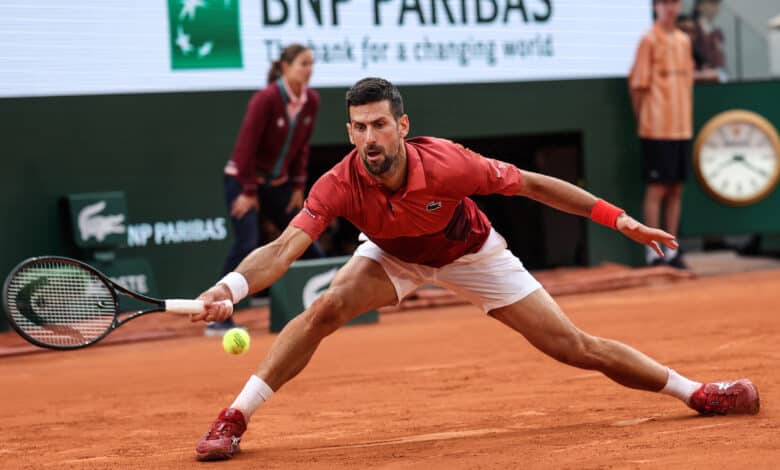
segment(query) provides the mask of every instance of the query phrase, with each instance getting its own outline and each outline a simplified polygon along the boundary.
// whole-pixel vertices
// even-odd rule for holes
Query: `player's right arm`
[[[272,242],[254,250],[239,264],[235,271],[244,276],[249,286],[249,293],[258,292],[270,286],[285,274],[291,263],[300,258],[313,241],[306,232],[290,224],[279,237]]]
[[[276,240],[253,251],[241,262],[234,272],[203,293],[198,299],[206,303],[206,313],[191,317],[192,320],[223,321],[232,314],[232,309],[217,301],[228,299],[236,302],[245,296],[266,288],[274,283],[286,272],[293,261],[297,260],[325,229],[332,219],[345,213],[346,202],[349,197],[349,191],[339,180],[332,170],[322,176],[313,186],[303,208],[293,219],[285,230]],[[235,286],[229,287],[227,282],[237,282]],[[236,291],[240,291],[239,298],[235,297]],[[228,281],[230,276],[234,281]]]
[[[248,294],[260,291],[271,285],[284,275],[293,261],[297,260],[313,242],[312,238],[304,231],[290,224],[279,237],[273,241],[256,249],[243,259],[234,272],[238,273],[244,277],[248,286]],[[226,283],[219,282],[200,295],[197,300],[205,301],[206,309],[204,313],[191,317],[191,321],[223,321],[232,314],[232,309],[218,302],[222,300],[233,300],[233,294]]]

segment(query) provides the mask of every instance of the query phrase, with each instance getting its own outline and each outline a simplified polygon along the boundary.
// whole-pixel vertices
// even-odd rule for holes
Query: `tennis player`
[[[463,296],[497,320],[520,333],[537,348],[558,361],[580,368],[596,370],[625,387],[671,395],[702,414],[755,414],[760,409],[757,388],[747,379],[702,384],[688,379],[633,348],[613,340],[593,336],[577,328],[507,247],[507,243],[468,196],[475,194],[497,194],[528,197],[566,212],[591,218],[662,254],[659,244],[673,248],[678,245],[672,235],[637,222],[620,209],[567,182],[516,168],[510,164],[481,156],[451,141],[428,137],[406,138],[411,126],[398,89],[387,81],[370,77],[357,82],[346,94],[348,116],[347,133],[355,149],[315,183],[304,206],[278,239],[253,251],[230,273],[198,298],[206,302],[206,311],[192,320],[222,321],[232,313],[230,308],[215,301],[230,299],[235,302],[274,283],[336,217],[345,217],[368,237],[334,279],[330,287],[311,306],[285,326],[257,370],[230,406],[224,409],[195,447],[198,460],[227,459],[239,452],[239,442],[254,411],[305,367],[323,338],[363,312],[400,301],[423,283],[439,284]]]

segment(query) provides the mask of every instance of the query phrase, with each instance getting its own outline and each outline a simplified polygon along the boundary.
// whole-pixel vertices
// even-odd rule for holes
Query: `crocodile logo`
[[[88,205],[81,209],[77,218],[79,230],[82,240],[87,241],[93,237],[99,242],[104,241],[107,236],[113,234],[122,234],[126,232],[126,228],[123,223],[125,218],[125,214],[107,215],[99,215],[106,208],[106,201],[100,201],[96,203]]]

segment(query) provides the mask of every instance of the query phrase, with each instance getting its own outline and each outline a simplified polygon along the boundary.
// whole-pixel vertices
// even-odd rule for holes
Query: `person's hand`
[[[624,235],[638,243],[651,247],[659,256],[664,257],[663,252],[659,244],[662,244],[672,249],[676,249],[678,244],[674,236],[662,230],[648,227],[640,223],[631,217],[624,213],[619,216],[616,222],[616,228]]]
[[[720,82],[720,74],[718,70],[714,68],[708,68],[708,67],[694,72],[694,77],[696,81],[703,82]]]
[[[294,210],[300,210],[303,206],[304,198],[304,194],[302,189],[295,189],[292,193],[290,200],[286,208],[286,213],[290,214],[289,213]]]
[[[205,312],[190,316],[191,322],[204,321],[213,321],[220,322],[225,320],[231,316],[233,312],[232,304],[232,296],[230,291],[225,284],[220,283],[210,288],[204,292],[196,299],[204,302]],[[221,302],[225,300],[230,300],[231,302]]]
[[[259,202],[257,196],[252,196],[242,193],[232,202],[230,216],[236,219],[242,219],[252,208],[259,210]]]

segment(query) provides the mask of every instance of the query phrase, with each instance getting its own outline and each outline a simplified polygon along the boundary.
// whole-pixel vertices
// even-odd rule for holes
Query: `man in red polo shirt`
[[[306,366],[321,340],[346,322],[365,311],[400,301],[422,283],[438,284],[459,293],[493,317],[525,336],[534,346],[555,359],[577,367],[597,370],[626,387],[669,394],[703,414],[758,413],[759,401],[757,389],[748,379],[703,384],[686,378],[627,345],[590,335],[577,328],[507,247],[506,242],[468,196],[472,194],[522,195],[573,214],[587,216],[662,254],[659,244],[676,248],[674,236],[660,230],[644,226],[618,208],[565,181],[518,169],[511,164],[486,158],[452,142],[428,137],[405,139],[410,129],[400,93],[390,82],[371,77],[357,82],[347,93],[348,135],[355,149],[315,183],[303,208],[278,239],[252,252],[235,270],[198,297],[206,303],[206,311],[192,320],[225,320],[233,311],[216,301],[230,299],[234,302],[275,282],[321,233],[334,217],[345,217],[368,237],[337,275],[328,290],[305,311],[286,325],[259,367],[229,408],[225,408],[195,447],[198,460],[230,459],[239,449],[239,441],[254,411]]]

